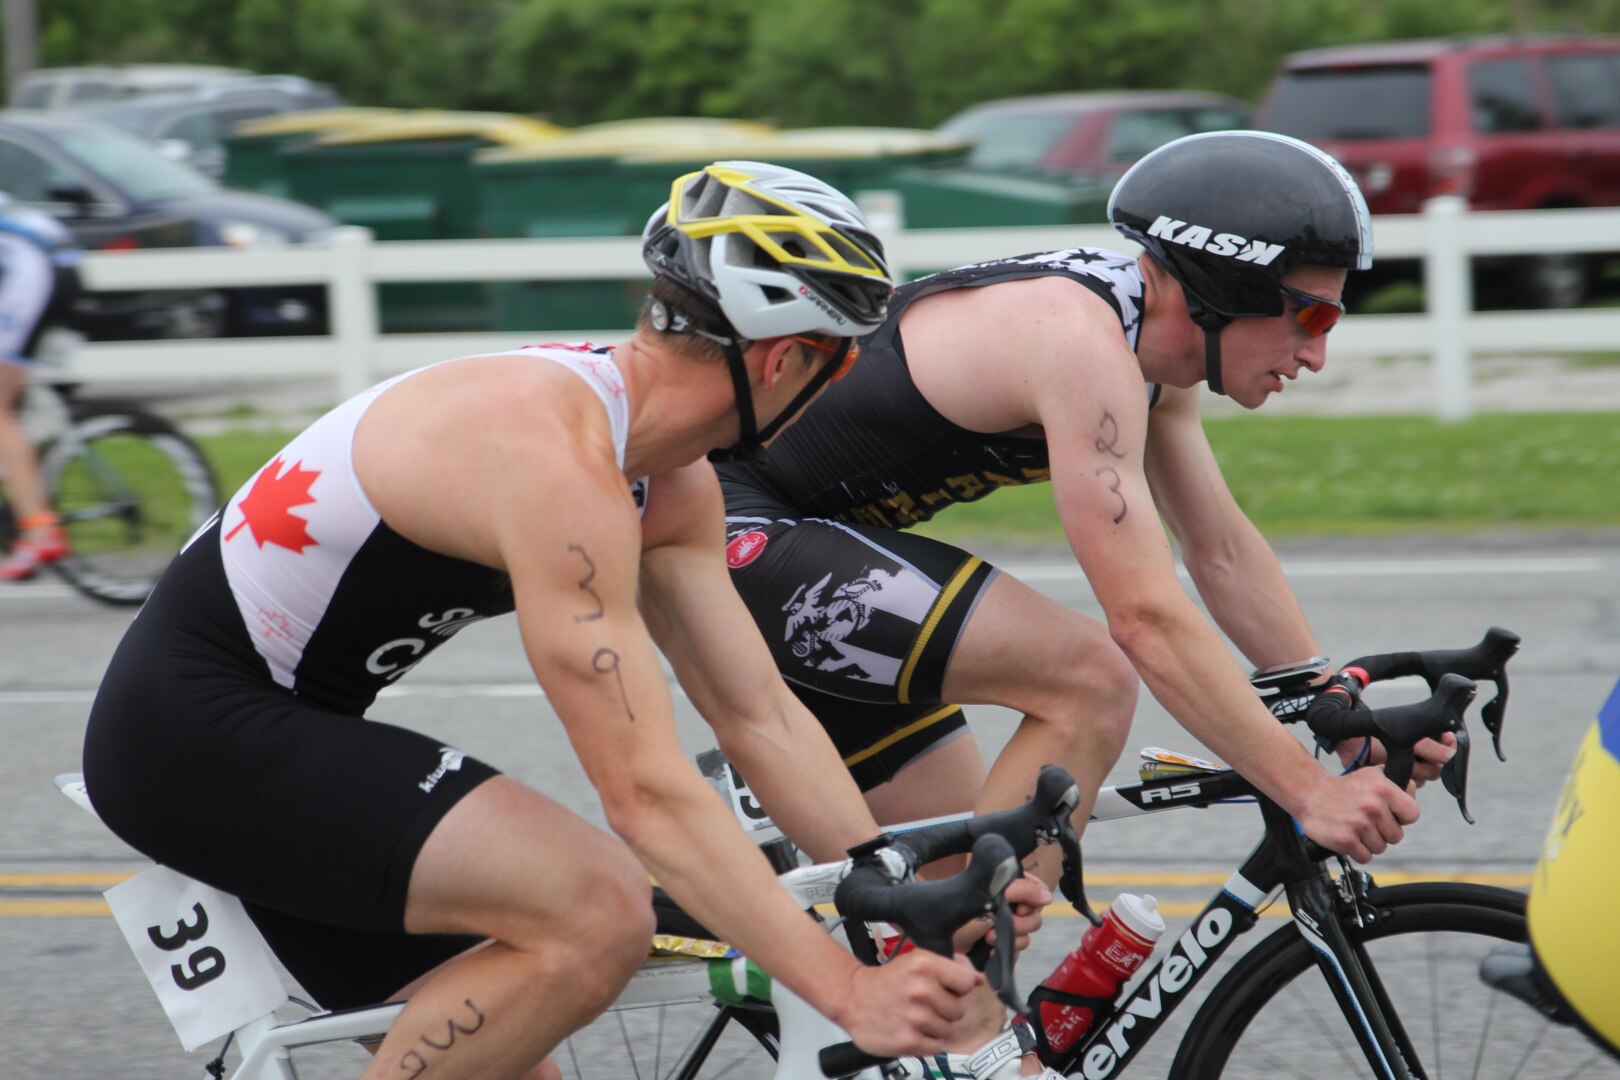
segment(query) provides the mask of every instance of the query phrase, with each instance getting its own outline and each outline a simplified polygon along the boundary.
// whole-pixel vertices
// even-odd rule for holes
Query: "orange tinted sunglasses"
[[[1295,320],[1306,329],[1309,335],[1313,337],[1327,333],[1345,313],[1345,306],[1340,302],[1320,297],[1279,283],[1278,287],[1284,296],[1295,302],[1300,308],[1294,316]]]
[[[837,382],[846,375],[860,356],[860,345],[854,338],[842,339],[847,342],[847,347],[837,365],[836,369],[828,381]],[[840,357],[839,347],[817,339],[799,335],[790,335],[791,339],[825,355],[832,357]]]

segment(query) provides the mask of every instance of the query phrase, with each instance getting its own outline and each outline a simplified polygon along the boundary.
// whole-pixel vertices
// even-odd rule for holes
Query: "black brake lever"
[[[1057,838],[1063,858],[1059,885],[1064,896],[1071,901],[1077,912],[1084,916],[1094,928],[1102,926],[1102,919],[1091,908],[1085,895],[1083,884],[1083,867],[1080,844],[1072,825],[1065,818],[1058,829]]]
[[[1011,904],[1002,896],[995,898],[993,914],[993,923],[996,940],[990,959],[990,964],[984,969],[987,980],[1001,1002],[1021,1018],[1027,1019],[1031,1014],[1027,1004],[1017,990],[1014,977],[1016,957],[1016,934]]]
[[[1506,758],[1502,748],[1501,737],[1505,721],[1505,710],[1509,694],[1509,688],[1505,666],[1492,679],[1496,688],[1496,695],[1481,708],[1481,719],[1491,736],[1494,750],[1499,760],[1505,762]]]
[[[1471,749],[1471,739],[1466,725],[1460,725],[1454,733],[1456,740],[1455,754],[1441,767],[1440,778],[1445,790],[1455,798],[1464,819],[1470,826],[1475,823],[1467,807],[1466,796],[1469,757]]]
[[[1494,683],[1496,692],[1493,698],[1481,707],[1481,718],[1492,738],[1493,748],[1500,761],[1506,761],[1501,742],[1509,693],[1507,664],[1519,649],[1522,640],[1518,634],[1501,627],[1490,627],[1479,644],[1471,649],[1437,654],[1435,667],[1424,674],[1432,690],[1437,688],[1442,675],[1447,672],[1463,675],[1477,682],[1488,680]]]

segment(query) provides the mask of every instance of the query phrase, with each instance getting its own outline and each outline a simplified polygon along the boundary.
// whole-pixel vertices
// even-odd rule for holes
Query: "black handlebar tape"
[[[953,822],[932,825],[900,834],[894,843],[915,857],[914,867],[928,864],[942,858],[967,853],[981,836],[996,834],[1008,841],[1017,857],[1024,858],[1034,850],[1041,835],[1049,831],[1046,824],[1058,816],[1072,814],[1079,801],[1078,787],[1070,774],[1060,766],[1048,765],[1042,769],[1032,798],[1019,807]]]
[[[941,881],[893,883],[879,864],[865,864],[854,867],[835,893],[835,905],[849,920],[886,920],[900,926],[919,947],[949,957],[952,953],[952,936],[956,928],[977,916],[991,910],[1008,885],[1023,872],[1010,842],[993,832],[980,838],[973,845],[971,862],[963,872]],[[823,1073],[829,1077],[846,1075],[887,1062],[890,1058],[871,1055],[847,1042],[824,1048],[818,1057]]]
[[[1351,662],[1345,667],[1361,667],[1375,681],[1414,676],[1424,678],[1432,691],[1438,688],[1440,679],[1446,674],[1456,674],[1473,680],[1498,679],[1503,675],[1505,664],[1517,652],[1521,640],[1519,635],[1499,627],[1491,627],[1478,644],[1465,649],[1389,653],[1365,657]]]
[[[845,1077],[869,1068],[881,1066],[892,1059],[880,1056],[872,1055],[859,1048],[852,1042],[847,1041],[823,1048],[818,1054],[818,1061],[823,1074],[828,1077]]]
[[[1335,683],[1318,696],[1307,711],[1307,722],[1313,732],[1326,741],[1335,742],[1350,738],[1372,736],[1383,742],[1387,756],[1385,771],[1391,781],[1404,788],[1409,779],[1416,759],[1411,749],[1418,741],[1462,728],[1464,711],[1475,694],[1476,686],[1471,680],[1455,674],[1446,674],[1440,678],[1435,692],[1423,702],[1374,710],[1359,708],[1352,691]]]

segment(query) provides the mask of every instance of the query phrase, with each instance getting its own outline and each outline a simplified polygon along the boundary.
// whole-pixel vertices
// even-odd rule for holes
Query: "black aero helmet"
[[[1117,230],[1146,249],[1183,288],[1191,318],[1209,334],[1211,355],[1210,386],[1219,392],[1218,332],[1234,318],[1277,316],[1285,311],[1280,279],[1295,267],[1313,265],[1365,270],[1373,263],[1370,215],[1358,185],[1336,160],[1313,146],[1280,134],[1255,131],[1220,131],[1187,136],[1168,143],[1138,160],[1115,186],[1108,205],[1109,220]]]

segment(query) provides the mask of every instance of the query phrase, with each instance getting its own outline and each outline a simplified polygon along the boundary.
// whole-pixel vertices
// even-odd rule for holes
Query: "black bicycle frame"
[[[1294,819],[1234,771],[1184,775],[1103,790],[1093,822],[1189,806],[1204,807],[1233,798],[1254,798],[1265,824],[1265,836],[1220,891],[1166,951],[1158,952],[1139,975],[1136,990],[1105,1013],[1098,1013],[1083,1040],[1052,1063],[1060,1072],[1102,1080],[1123,1071],[1235,940],[1257,925],[1258,912],[1285,889],[1297,928],[1316,954],[1317,963],[1370,1065],[1386,1080],[1410,1080],[1421,1076],[1412,1043],[1394,1015],[1388,996],[1361,946],[1349,940],[1339,919],[1343,901],[1356,905],[1357,917],[1376,918],[1376,913],[1364,907],[1358,881],[1335,883],[1324,864],[1333,855],[1304,838]]]

